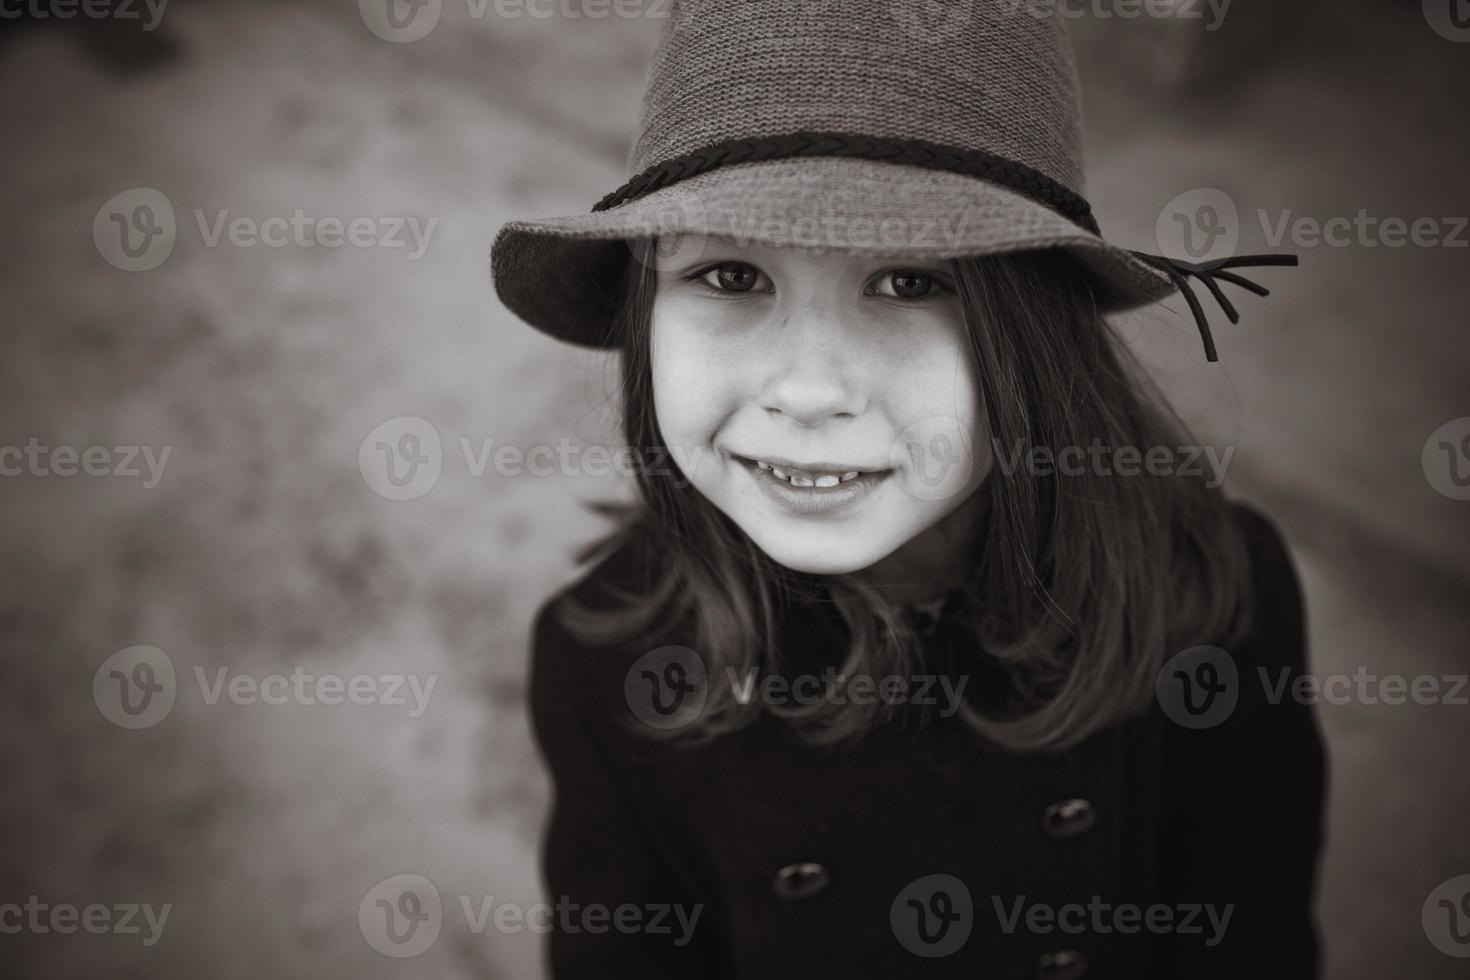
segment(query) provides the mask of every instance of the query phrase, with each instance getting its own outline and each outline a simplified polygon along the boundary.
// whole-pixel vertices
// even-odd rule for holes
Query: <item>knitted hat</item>
[[[610,318],[633,240],[665,235],[682,263],[697,257],[705,237],[897,258],[947,258],[1063,248],[1079,259],[1101,311],[1122,311],[1156,301],[1180,289],[1196,317],[1208,360],[1218,360],[1203,312],[1185,277],[1203,280],[1233,323],[1238,316],[1215,282],[1218,278],[1265,296],[1266,290],[1225,269],[1238,266],[1296,264],[1295,256],[1243,256],[1196,264],[1122,249],[1103,239],[1083,191],[1075,65],[1062,20],[1052,9],[1010,0],[674,0],[648,79],[638,136],[629,158],[630,179],[584,214],[507,223],[492,243],[491,274],[503,304],[533,326],[564,341],[592,347],[615,347]]]

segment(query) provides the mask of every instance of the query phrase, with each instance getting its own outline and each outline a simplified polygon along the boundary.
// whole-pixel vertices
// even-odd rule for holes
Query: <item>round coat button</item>
[[[825,889],[830,881],[830,876],[826,868],[820,864],[812,862],[800,862],[785,866],[776,873],[772,885],[773,891],[778,897],[789,900],[797,900],[812,897]]]
[[[1036,976],[1048,980],[1076,980],[1087,973],[1087,962],[1081,953],[1075,950],[1066,949],[1045,953],[1038,959]]]
[[[1073,798],[1060,801],[1047,807],[1041,817],[1041,829],[1045,835],[1054,839],[1067,839],[1077,837],[1092,828],[1096,822],[1096,811],[1090,800]]]

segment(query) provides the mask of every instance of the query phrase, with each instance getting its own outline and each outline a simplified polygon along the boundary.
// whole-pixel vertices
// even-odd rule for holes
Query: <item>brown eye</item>
[[[903,299],[921,299],[939,292],[939,285],[933,277],[921,271],[915,270],[896,270],[886,274],[880,279],[880,283],[890,284],[891,291],[880,289],[881,293]]]
[[[728,263],[711,268],[699,277],[711,287],[724,292],[743,293],[752,291],[760,281],[761,275],[759,271],[751,266],[739,263]]]

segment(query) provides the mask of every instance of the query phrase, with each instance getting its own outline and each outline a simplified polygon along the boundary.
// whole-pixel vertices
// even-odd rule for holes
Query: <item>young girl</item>
[[[530,696],[535,732],[556,790],[543,856],[551,907],[549,955],[554,977],[1316,977],[1319,957],[1313,906],[1326,768],[1311,708],[1280,693],[1307,667],[1298,574],[1274,524],[1183,465],[1189,439],[1101,318],[1182,291],[1213,361],[1216,349],[1186,276],[1197,276],[1235,320],[1217,280],[1265,293],[1228,267],[1291,263],[1288,257],[1246,257],[1202,267],[1122,250],[1102,238],[1082,193],[1074,70],[1059,16],[1012,2],[954,3],[926,22],[923,3],[688,0],[675,4],[651,74],[629,181],[585,215],[508,225],[496,239],[491,262],[500,298],[531,325],[567,341],[621,352],[623,420],[641,499],[588,557],[593,567],[536,613]]]

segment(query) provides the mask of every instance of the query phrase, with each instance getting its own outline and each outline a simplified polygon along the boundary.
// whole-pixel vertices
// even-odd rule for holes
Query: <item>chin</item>
[[[788,535],[749,535],[765,554],[778,563],[797,572],[818,575],[836,575],[853,573],[873,565],[891,550],[867,544],[854,548],[851,533],[833,529],[825,534],[795,537]]]

